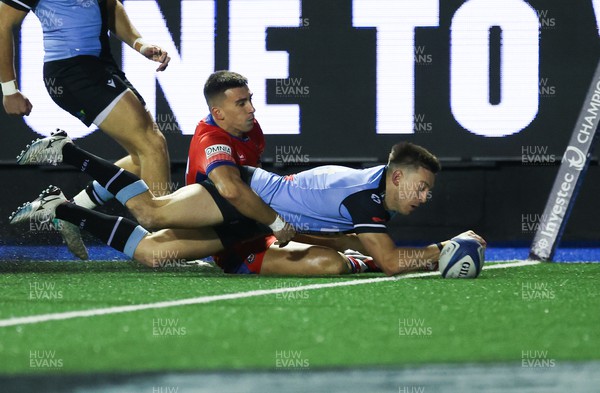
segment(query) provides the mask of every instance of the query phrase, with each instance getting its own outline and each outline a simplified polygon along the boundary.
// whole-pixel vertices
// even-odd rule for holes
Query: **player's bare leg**
[[[166,141],[155,122],[132,91],[127,91],[106,118],[99,126],[101,130],[114,139],[129,153],[130,158],[119,160],[116,164],[141,177],[155,195],[162,195],[167,194],[170,188],[170,171],[169,156]]]
[[[12,225],[34,219],[42,221],[48,221],[56,218],[70,223],[90,233],[111,247],[151,267],[160,267],[169,262],[191,260],[211,255],[223,250],[223,246],[219,238],[212,228],[185,230],[163,230],[151,233],[137,223],[124,217],[109,215],[70,203],[58,187],[50,186],[40,194],[38,198],[19,207],[9,218]]]
[[[139,157],[130,155],[128,155],[118,160],[113,164],[128,171],[134,174],[139,177],[141,177],[141,167]]]
[[[138,245],[133,256],[135,260],[149,267],[161,267],[173,265],[189,260],[207,257],[223,250],[223,246],[216,233],[210,228],[203,228],[201,229],[167,229],[158,231],[150,234],[143,238]]]
[[[152,118],[132,91],[126,91],[105,119],[100,121],[100,128],[125,148],[129,155],[117,161],[116,165],[143,178],[155,195],[163,195],[169,193],[171,188],[168,151],[165,140]],[[73,201],[77,204],[84,207],[93,208],[106,202],[111,196],[102,188],[97,183],[93,183],[73,197]],[[62,222],[60,226],[60,232],[70,251],[81,259],[88,259],[88,254],[78,229],[66,222]]]
[[[267,250],[264,257],[260,274],[263,275],[336,275],[353,273],[349,260],[342,254],[330,248],[319,246],[313,246],[301,243],[291,242],[284,248],[272,247]]]
[[[220,210],[209,192],[199,184],[193,184],[181,188],[169,195],[161,197],[154,197],[149,191],[128,200],[125,205],[139,222],[147,228],[196,228],[216,225],[223,222],[223,217]]]
[[[127,90],[105,118],[95,120],[100,122],[99,127],[108,135],[117,141],[129,154],[115,162],[116,165],[130,172],[143,179],[155,195],[164,195],[169,193],[172,187],[170,180],[169,158],[165,140],[151,116],[132,91]],[[95,182],[73,198],[74,202],[82,207],[93,208],[103,204],[113,197],[96,182]]]
[[[223,217],[220,210],[211,195],[205,188],[198,184],[183,187],[172,194],[161,197],[155,197],[145,182],[135,175],[119,167],[76,146],[64,131],[59,130],[51,136],[37,141],[25,149],[17,160],[20,164],[41,163],[54,163],[63,162],[71,165],[95,179],[103,191],[130,209],[138,221],[144,226],[151,229],[178,228],[195,228],[219,224],[223,222]]]

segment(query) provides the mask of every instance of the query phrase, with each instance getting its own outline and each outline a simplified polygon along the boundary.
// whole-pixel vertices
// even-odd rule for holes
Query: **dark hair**
[[[247,78],[237,73],[225,70],[215,72],[209,76],[204,86],[204,94],[207,104],[211,106],[214,99],[218,96],[224,93],[227,89],[247,86],[248,82]]]
[[[429,170],[435,174],[441,170],[441,165],[437,157],[426,149],[418,145],[408,142],[400,142],[392,147],[389,157],[388,164],[390,166],[410,166],[415,168],[422,167]]]

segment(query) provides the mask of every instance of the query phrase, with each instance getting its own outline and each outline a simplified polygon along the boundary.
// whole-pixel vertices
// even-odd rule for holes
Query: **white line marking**
[[[154,303],[122,306],[66,312],[19,317],[0,320],[0,327],[6,327],[20,325],[33,324],[51,321],[72,319],[82,317],[88,317],[138,311],[152,309],[157,309],[188,305],[209,303],[224,300],[232,300],[273,294],[320,289],[327,288],[358,285],[399,280],[405,279],[439,275],[439,272],[424,272],[391,277],[381,277],[366,279],[359,279],[321,284],[312,284],[303,286],[251,291],[219,295],[207,296]],[[497,269],[538,264],[540,262],[534,261],[521,261],[517,262],[505,263],[486,266],[483,269]]]

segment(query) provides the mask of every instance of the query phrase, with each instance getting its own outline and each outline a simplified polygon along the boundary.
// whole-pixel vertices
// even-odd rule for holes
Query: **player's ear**
[[[213,117],[214,118],[218,120],[223,120],[223,113],[221,109],[221,108],[214,106],[212,107],[211,107],[210,111]]]
[[[404,176],[404,173],[402,169],[398,168],[396,169],[394,169],[392,173],[392,181],[395,186],[398,186],[402,180]]]

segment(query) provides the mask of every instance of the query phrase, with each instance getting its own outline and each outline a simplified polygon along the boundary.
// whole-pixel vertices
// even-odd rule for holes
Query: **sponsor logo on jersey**
[[[380,195],[374,194],[373,195],[372,193],[371,198],[375,203],[380,204],[381,204],[381,200],[379,196]]]
[[[387,221],[383,218],[377,217],[372,217],[372,220],[373,222],[382,223]]]
[[[225,154],[230,155],[232,154],[231,147],[227,145],[219,144],[207,147],[205,150],[206,156],[207,159],[218,154]]]
[[[96,5],[98,4],[98,0],[76,0],[78,6],[85,8],[88,8],[94,5]]]

